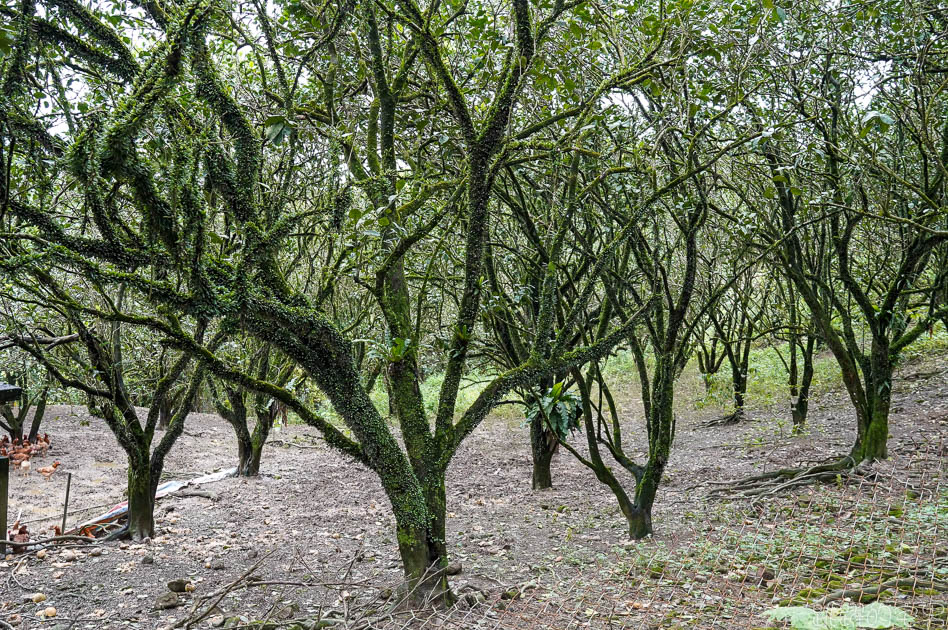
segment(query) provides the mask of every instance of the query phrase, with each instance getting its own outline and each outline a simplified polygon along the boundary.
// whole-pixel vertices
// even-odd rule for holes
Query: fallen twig
[[[273,549],[262,557],[253,565],[236,579],[227,585],[215,592],[201,598],[194,603],[188,616],[176,623],[173,627],[178,628],[183,626],[186,630],[199,623],[211,613],[229,592],[235,589],[240,583],[244,581],[258,569],[265,560],[275,553],[276,549]],[[198,616],[194,618],[195,613],[200,606],[213,598],[213,603],[209,606]]]
[[[299,448],[304,449],[319,449],[324,448],[318,444],[304,444],[282,440],[270,440],[265,444],[272,445],[282,445],[290,447],[290,446]]]
[[[99,539],[86,536],[76,535],[61,535],[43,539],[24,541],[0,540],[0,544],[4,544],[14,547],[27,547],[37,545],[45,545],[62,541],[81,541],[89,543],[100,542]],[[29,553],[36,550],[28,550]]]

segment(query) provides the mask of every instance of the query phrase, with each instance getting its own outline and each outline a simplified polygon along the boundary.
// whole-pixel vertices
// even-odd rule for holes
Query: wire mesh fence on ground
[[[552,568],[527,584],[503,585],[484,591],[461,587],[459,604],[451,609],[395,610],[378,599],[368,602],[343,580],[335,588],[336,604],[318,618],[276,621],[271,609],[268,618],[269,627],[358,629],[363,630],[468,629],[523,630],[546,628],[558,630],[622,628],[648,630],[669,628],[734,629],[783,628],[788,624],[768,620],[764,613],[779,606],[805,606],[817,611],[838,611],[841,606],[860,607],[879,601],[912,616],[911,628],[929,630],[948,627],[948,446],[942,439],[914,444],[910,452],[877,465],[871,473],[764,500],[734,503],[726,510],[708,510],[708,518],[692,518],[691,533],[673,548],[651,541],[614,547],[614,552],[560,575]]]
[[[884,465],[876,473],[835,488],[817,487],[796,496],[778,497],[737,512],[732,523],[708,523],[686,547],[670,551],[640,546],[634,553],[615,555],[567,580],[550,582],[526,591],[509,591],[513,598],[478,607],[390,619],[376,625],[380,628],[414,627],[523,629],[536,628],[578,629],[583,628],[754,628],[772,625],[761,613],[777,606],[808,606],[818,610],[846,603],[865,604],[878,600],[900,608],[915,618],[914,628],[945,628],[948,582],[948,489],[944,443],[920,444],[901,474]]]

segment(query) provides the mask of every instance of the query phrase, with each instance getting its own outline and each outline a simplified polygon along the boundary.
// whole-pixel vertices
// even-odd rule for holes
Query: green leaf
[[[871,130],[876,129],[884,134],[889,128],[895,122],[893,118],[885,113],[873,110],[867,113],[861,120],[860,138],[865,138]]]
[[[793,628],[800,627],[798,624],[809,622],[820,614],[810,608],[797,606],[798,607],[780,607],[763,612],[764,616],[772,620],[779,621],[790,621]]]
[[[912,616],[896,607],[876,602],[862,607],[850,606],[844,607],[847,611],[846,616],[854,621],[857,628],[879,629],[883,630],[891,628],[909,628],[914,621]]]
[[[291,133],[294,127],[291,122],[287,120],[285,116],[270,116],[264,121],[265,129],[265,135],[268,141],[279,146],[285,138]]]

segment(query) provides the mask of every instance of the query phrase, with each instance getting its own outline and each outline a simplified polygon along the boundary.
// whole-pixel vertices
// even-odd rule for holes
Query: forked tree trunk
[[[629,527],[629,537],[635,540],[645,538],[653,533],[652,518],[652,510],[660,481],[665,466],[657,461],[650,460],[646,466],[645,473],[637,485],[634,502],[634,508],[630,515],[626,515]]]
[[[610,466],[606,465],[600,453],[599,442],[595,437],[589,386],[578,369],[571,371],[581,396],[589,458],[584,458],[565,442],[563,446],[594,472],[598,480],[609,487],[618,502],[621,511],[627,522],[630,539],[641,539],[653,533],[652,510],[658,489],[668,458],[674,436],[673,391],[676,370],[674,365],[668,365],[668,361],[658,360],[655,367],[656,371],[651,392],[644,397],[649,443],[649,458],[645,466],[636,466],[613,441],[610,450],[618,462],[637,479],[632,498]],[[644,355],[633,346],[638,367],[645,368]]]
[[[243,425],[243,430],[237,429],[236,433],[238,442],[238,459],[237,476],[253,477],[259,475],[262,452],[275,418],[268,411],[262,414],[258,413],[256,423],[252,434]]]
[[[446,544],[446,498],[443,473],[434,472],[425,487],[425,501],[427,505],[427,515],[415,515],[396,508],[397,540],[406,579],[399,597],[406,605],[414,607],[432,605],[452,605],[457,599],[451,590],[447,577],[448,558]]]
[[[238,462],[236,474],[238,476],[253,477],[259,474],[263,443],[255,444],[248,432],[244,438],[238,433]]]
[[[675,431],[674,407],[674,366],[668,365],[669,359],[657,361],[652,384],[652,399],[648,409],[649,457],[641,477],[637,482],[632,517],[627,516],[630,538],[641,539],[653,533],[652,522],[652,508],[670,453]]]
[[[893,366],[887,339],[875,337],[872,342],[868,368],[862,384],[862,396],[859,396],[855,386],[858,382],[858,374],[844,372],[844,377],[856,410],[857,434],[850,456],[856,465],[864,461],[880,460],[887,458],[887,448],[889,416],[891,401]]]
[[[274,414],[269,407],[256,408],[256,420],[253,432],[249,430],[247,421],[248,409],[244,399],[245,391],[225,386],[222,397],[216,388],[212,395],[217,411],[234,429],[238,450],[238,461],[236,469],[236,476],[251,477],[259,475],[262,452],[275,418]],[[224,402],[225,396],[229,405]]]
[[[815,337],[809,336],[803,352],[803,370],[798,383],[797,380],[797,368],[795,355],[792,357],[793,361],[791,373],[790,391],[792,399],[791,406],[791,413],[794,433],[802,432],[807,420],[810,391],[814,374],[813,353],[814,355]]]

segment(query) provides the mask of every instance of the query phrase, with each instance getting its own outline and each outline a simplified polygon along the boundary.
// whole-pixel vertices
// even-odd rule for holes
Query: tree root
[[[107,535],[103,538],[103,542],[111,542],[119,540],[128,540],[132,538],[130,533],[128,524],[126,524],[119,529]]]
[[[850,455],[833,461],[806,468],[783,469],[743,479],[711,483],[716,486],[708,494],[713,498],[733,499],[744,498],[752,498],[758,500],[805,486],[820,483],[828,483],[866,477],[873,474],[868,465],[858,464]]]
[[[744,409],[738,409],[731,413],[721,417],[712,419],[698,425],[702,428],[709,428],[727,426],[731,426],[742,423],[747,420],[749,416]]]

